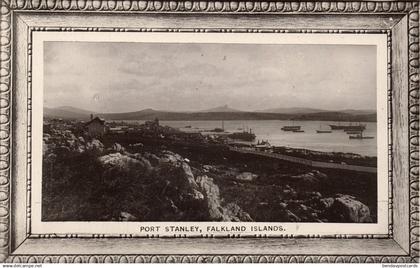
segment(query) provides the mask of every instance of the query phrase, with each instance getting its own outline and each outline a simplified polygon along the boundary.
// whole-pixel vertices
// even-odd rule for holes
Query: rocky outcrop
[[[329,216],[334,220],[332,221],[341,222],[368,223],[372,222],[372,220],[369,209],[366,205],[359,201],[355,199],[355,197],[348,195],[343,195],[339,194],[334,200],[333,204],[329,207],[328,212]]]
[[[209,213],[210,220],[218,221],[222,221],[224,218],[223,211],[221,207],[220,200],[220,194],[218,186],[214,184],[213,179],[205,175],[203,176],[198,176],[196,180],[198,185],[199,185],[200,189],[204,194],[207,204],[207,206]]]
[[[235,203],[229,203],[223,208],[224,216],[225,214],[225,219],[229,219],[226,221],[241,222],[249,222],[253,221],[253,220],[249,214],[244,211],[243,211],[241,207]]]
[[[200,189],[204,194],[206,200],[210,218],[211,221],[232,221],[236,222],[243,221],[253,221],[249,214],[243,211],[237,204],[233,203],[229,203],[225,206],[222,206],[220,196],[219,187],[214,183],[213,179],[205,175],[203,176],[198,176],[196,180],[198,185]]]

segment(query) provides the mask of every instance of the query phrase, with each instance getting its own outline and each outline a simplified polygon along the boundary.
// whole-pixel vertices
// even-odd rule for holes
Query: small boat
[[[353,125],[355,126],[349,125],[351,126],[347,126],[342,130],[347,131],[362,131],[366,129],[366,125]]]
[[[270,148],[272,147],[270,143],[269,144],[268,140],[266,141],[262,140],[261,143],[259,140],[255,146],[256,148],[265,149]]]
[[[317,131],[316,129],[316,133],[332,133],[332,130],[323,130],[321,126],[321,125],[320,123],[320,127]]]
[[[301,129],[297,130],[294,130],[291,132],[298,133],[304,132],[304,130],[299,130]]]
[[[375,137],[369,136],[363,136],[363,131],[360,131],[359,133],[353,136],[351,135],[350,134],[349,139],[372,139]]]
[[[210,131],[212,132],[216,132],[220,133],[225,131],[224,126],[224,122],[222,119],[222,124],[221,128],[219,128],[217,127]]]
[[[296,132],[294,131],[299,131],[301,130],[301,126],[285,126],[281,128],[281,130],[286,131],[291,131]]]
[[[188,125],[183,128],[192,128],[192,126],[190,125]]]
[[[329,125],[332,131],[333,130],[342,130],[345,128],[341,125]]]
[[[361,131],[346,131],[346,134],[360,134]]]
[[[211,130],[211,132],[216,132],[221,133],[219,132],[224,132],[224,129],[222,128],[213,128],[215,129]]]
[[[374,139],[374,137],[370,136],[365,136],[357,135],[355,136],[349,136],[349,139]]]

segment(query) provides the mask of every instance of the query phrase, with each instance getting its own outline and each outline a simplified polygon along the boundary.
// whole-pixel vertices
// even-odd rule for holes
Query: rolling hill
[[[88,119],[90,116],[91,112],[84,110],[68,106],[64,106],[62,107],[52,108],[44,107],[43,111],[45,117],[55,118],[72,119]]]
[[[359,112],[356,110],[351,110],[351,112],[317,110],[308,108],[293,108],[295,112],[290,111],[282,113],[272,112],[249,112],[232,109],[225,105],[208,110],[193,112],[179,112],[163,111],[151,109],[146,109],[138,111],[121,113],[96,113],[72,107],[44,108],[44,115],[47,117],[69,119],[78,119],[85,120],[90,118],[90,113],[108,120],[152,120],[156,118],[166,121],[173,121],[177,120],[181,121],[214,120],[309,120],[332,121],[372,122],[376,122],[376,112]]]
[[[255,112],[271,113],[293,114],[305,114],[314,113],[327,112],[326,110],[310,108],[300,107],[291,107],[289,108],[279,108],[260,110],[257,111]]]
[[[222,112],[243,112],[239,110],[238,110],[228,107],[228,105],[225,105],[217,107],[211,109],[199,111],[199,112],[204,113],[209,112],[207,113]]]

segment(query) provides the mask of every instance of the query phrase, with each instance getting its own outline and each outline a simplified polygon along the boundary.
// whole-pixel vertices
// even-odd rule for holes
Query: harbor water
[[[349,134],[341,130],[334,130],[330,133],[317,133],[316,130],[330,130],[329,124],[338,124],[337,122],[321,121],[300,121],[278,120],[228,120],[224,121],[161,121],[159,124],[177,128],[183,131],[192,132],[210,130],[224,127],[226,132],[239,132],[251,129],[256,136],[255,142],[263,140],[267,141],[274,146],[282,146],[294,148],[299,148],[327,152],[333,152],[354,153],[367,156],[377,156],[377,124],[373,122],[361,124],[366,124],[366,128],[362,135],[373,137],[373,139],[349,139]],[[294,132],[280,130],[285,126],[300,126],[304,132]],[[346,122],[341,122],[340,125],[346,125]],[[355,125],[358,123],[351,123]]]

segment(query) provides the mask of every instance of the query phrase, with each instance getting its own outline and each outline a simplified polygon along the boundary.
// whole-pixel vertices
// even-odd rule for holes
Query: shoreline
[[[367,128],[364,132],[366,136],[374,136],[374,139],[364,140],[349,139],[350,134],[345,133],[343,130],[332,130],[332,133],[326,134],[320,134],[315,131],[319,129],[327,129],[331,128],[326,124],[337,124],[337,122],[331,121],[304,121],[301,128],[306,132],[302,133],[295,133],[280,131],[281,127],[289,124],[294,121],[278,120],[251,120],[252,124],[241,120],[227,120],[223,123],[217,120],[205,121],[201,120],[197,121],[175,121],[160,121],[160,124],[170,127],[189,134],[200,134],[204,136],[216,136],[225,137],[234,133],[246,131],[251,127],[252,133],[256,135],[255,141],[250,142],[234,141],[234,143],[240,143],[250,145],[257,145],[257,141],[268,141],[273,147],[289,147],[295,150],[301,150],[314,151],[332,154],[357,154],[364,157],[377,157],[377,143],[376,122],[368,122]],[[116,125],[129,124],[133,126],[139,125],[143,122],[135,120],[133,121],[115,121]],[[294,124],[300,124],[299,121]]]
[[[204,149],[216,149],[231,150],[231,148],[244,148],[248,149],[252,152],[259,152],[278,153],[287,156],[300,158],[311,161],[349,165],[372,167],[377,167],[377,157],[365,156],[353,153],[335,152],[326,152],[304,149],[281,146],[273,146],[269,148],[258,148],[249,144],[243,143],[230,143],[226,144],[222,143],[198,143],[185,141],[179,142],[162,139],[139,137],[134,137],[130,134],[125,138],[121,134],[116,136],[105,136],[105,144],[111,144],[117,142],[126,145],[133,143],[138,143],[151,144],[158,147],[164,146],[177,147],[177,146],[184,147],[188,147],[192,148],[197,147]]]

